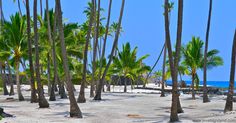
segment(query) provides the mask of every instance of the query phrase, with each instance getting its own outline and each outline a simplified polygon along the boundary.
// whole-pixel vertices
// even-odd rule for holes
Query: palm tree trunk
[[[165,97],[165,91],[164,93],[165,83],[165,71],[166,57],[166,44],[165,42],[164,49],[164,54],[163,58],[164,56],[163,61],[162,75],[162,83],[161,88],[162,86],[161,93],[160,97]]]
[[[19,59],[18,61],[16,57],[16,77],[17,89],[18,97],[19,101],[24,101],[24,98],[21,92],[20,82],[19,77]]]
[[[40,72],[39,55],[38,37],[37,19],[37,0],[34,0],[34,32],[35,44],[35,48],[36,62],[35,69],[36,67],[35,71],[36,69],[36,78],[38,87],[39,103],[39,108],[48,108],[49,106],[49,104],[44,96],[42,87],[41,83]]]
[[[159,61],[164,50],[166,46],[166,44],[165,42],[160,53],[152,68],[151,69],[151,70],[148,74],[143,84],[144,89],[145,88],[148,80],[152,72],[156,66]]]
[[[236,53],[236,31],[235,29],[234,39],[232,49],[231,65],[230,76],[230,80],[228,92],[225,106],[224,111],[225,112],[232,111],[233,109],[233,100],[234,90],[235,74],[235,70],[236,56],[235,57]]]
[[[94,19],[94,15],[96,11],[95,6],[95,2],[94,0],[90,0],[92,1],[93,8],[92,6],[91,14],[89,20],[89,27],[87,33],[86,42],[84,52],[84,57],[83,72],[83,77],[81,85],[82,86],[82,83],[85,82],[86,82],[86,78],[87,68],[86,69],[87,65],[88,49],[90,38],[91,33],[92,29],[92,27]],[[91,85],[90,90],[90,97],[94,97],[94,77],[93,79],[91,82],[90,87]],[[94,76],[94,75],[92,76],[93,78]],[[82,87],[80,88],[84,89]],[[79,98],[78,101],[79,103]]]
[[[3,88],[4,95],[8,95],[9,94],[6,86],[6,76],[4,71],[5,71],[3,67],[3,65],[1,61],[0,63],[0,72],[2,80]]]
[[[47,75],[48,79],[47,77],[48,81],[48,95],[52,95],[50,94],[51,92],[51,88],[52,88],[51,84],[52,86],[50,79],[51,78],[50,73],[51,75],[50,66],[50,56],[48,52],[47,57],[47,71],[48,77]]]
[[[43,11],[42,4],[42,0],[40,0],[40,16],[43,17]]]
[[[100,0],[98,0],[98,15],[97,15],[95,26],[96,24],[95,28],[96,26],[95,31],[95,41],[93,45],[93,54],[92,69],[92,77],[91,86],[90,97],[94,97],[94,93],[93,89],[94,91],[93,87],[94,89],[94,84],[96,80],[95,79],[96,63],[97,53],[98,41],[99,37],[99,33],[100,17],[100,4],[101,4]],[[97,13],[95,8],[94,12]]]
[[[192,90],[192,99],[195,100],[195,92],[194,87],[195,77],[195,73],[193,71],[192,76],[192,86],[191,84]]]
[[[206,38],[205,44],[204,57],[204,70],[203,77],[204,75],[203,80],[203,103],[205,103],[210,102],[210,101],[207,94],[207,60],[208,44],[209,36],[210,28],[211,18],[212,4],[212,0],[210,0],[209,9],[208,21],[207,25]]]
[[[124,78],[124,91],[126,94],[127,90],[127,79],[128,79],[125,75]]]
[[[106,44],[108,35],[109,27],[110,23],[110,19],[112,4],[112,0],[110,0],[109,3],[108,16],[107,14],[108,17],[107,18],[106,29],[105,34],[104,41],[102,49],[101,60],[100,58],[100,63],[102,63],[103,59],[105,59]],[[102,64],[100,64],[99,72],[99,76],[98,74],[99,77],[99,81],[101,78],[102,68]]]
[[[20,0],[18,0],[18,7],[20,16],[22,17],[22,13],[21,9]]]
[[[12,76],[11,69],[9,63],[9,61],[6,62],[8,69],[8,74],[10,85],[10,91],[9,96],[14,95],[14,85],[13,87],[14,84],[12,80]]]
[[[183,0],[179,0],[178,3],[178,14],[177,31],[176,49],[176,51],[175,58],[173,59],[171,44],[170,35],[169,25],[168,8],[169,1],[167,0],[165,0],[165,33],[166,41],[168,52],[170,66],[172,79],[172,100],[170,118],[170,122],[174,122],[179,120],[178,115],[178,106],[181,106],[179,105],[178,105],[179,97],[178,99],[179,93],[178,95],[177,85],[178,71],[179,57],[181,46],[182,27],[183,9]]]
[[[111,63],[113,59],[114,54],[117,46],[120,33],[120,31],[122,20],[124,9],[125,4],[125,0],[122,0],[122,3],[120,13],[118,25],[118,27],[116,31],[115,39],[114,40],[113,45],[110,56],[109,60],[103,73],[102,77],[99,81],[98,88],[96,91],[96,97],[95,95],[94,100],[101,100],[101,93],[103,86],[104,80],[105,82],[105,77],[107,73],[108,69],[109,68]]]
[[[27,23],[27,31],[28,47],[28,54],[29,58],[30,74],[31,90],[31,103],[35,103],[38,102],[37,96],[36,93],[35,84],[34,73],[34,69],[32,57],[32,47],[31,36],[31,32],[30,15],[29,0],[26,0],[26,7]]]
[[[22,66],[24,71],[26,71],[26,67],[25,62],[23,62],[20,58],[20,62]],[[25,76],[28,82],[29,85],[30,83],[30,79],[26,73]]]
[[[56,4],[58,8],[58,18],[57,16],[59,31],[59,36],[60,34],[59,39],[60,37],[61,50],[63,62],[63,66],[66,76],[66,80],[68,89],[68,93],[70,102],[70,117],[75,117],[82,118],[82,114],[79,107],[77,103],[74,95],[73,88],[70,75],[68,64],[68,60],[67,55],[65,44],[64,38],[64,34],[62,22],[62,16],[61,5],[60,0],[56,0]]]
[[[3,22],[4,18],[2,5],[2,0],[0,0],[0,19],[1,17],[0,21]]]
[[[95,95],[94,100],[100,100],[102,99],[101,96],[103,84],[105,80],[105,77],[107,73],[108,69],[109,68],[111,63],[113,59],[114,54],[118,43],[120,33],[120,29],[123,15],[125,4],[125,0],[122,0],[122,4],[121,7],[119,20],[118,24],[118,28],[117,28],[115,37],[112,48],[109,60],[105,69],[103,73],[102,77],[99,81],[98,88],[96,91],[96,97]]]
[[[93,17],[95,13],[95,1],[93,0],[91,1],[93,6],[92,5],[91,13],[89,21],[89,25],[87,33],[86,42],[84,50],[83,68],[83,72],[81,84],[80,91],[77,101],[77,102],[82,103],[86,102],[86,100],[84,94],[84,88],[86,80],[87,68],[87,63],[88,49],[90,38],[91,33],[92,29],[92,25],[94,20],[94,17]],[[93,96],[94,92],[93,94],[94,88],[94,83],[93,81],[91,82],[90,97]]]
[[[2,70],[3,70],[4,80],[4,84],[3,82],[4,86],[4,95],[9,95],[9,93],[7,87],[7,81],[8,83],[7,79],[8,81],[6,73],[5,64]]]
[[[54,55],[55,49],[55,43],[52,38],[51,27],[49,15],[48,4],[48,0],[46,0],[46,11],[47,23],[48,21],[47,25],[47,29],[49,41],[52,47],[52,55],[53,65],[54,67],[55,65],[55,53]],[[50,96],[49,100],[51,101],[55,101],[56,100],[55,93],[55,79],[56,81],[55,77],[58,77],[55,74],[56,70],[57,71],[57,67],[55,70],[55,66],[54,69],[54,80],[53,82],[48,84],[48,93]],[[49,70],[50,68],[50,63],[48,62],[48,68]],[[54,22],[56,21],[55,16],[56,18],[56,13],[54,16]],[[50,82],[50,78],[48,75],[49,81],[47,82]],[[48,57],[48,61],[51,60]],[[50,71],[47,72],[50,73]],[[49,53],[48,56],[49,57]]]

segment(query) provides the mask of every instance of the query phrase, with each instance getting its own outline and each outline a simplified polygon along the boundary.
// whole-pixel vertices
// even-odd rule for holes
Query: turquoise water
[[[207,85],[212,87],[223,88],[228,88],[229,86],[229,81],[207,81]],[[191,85],[191,81],[186,81],[187,86],[188,85]],[[167,84],[172,85],[172,82],[171,81],[167,81]],[[203,85],[203,81],[200,81],[200,85]],[[236,82],[235,84],[235,89],[236,87]]]

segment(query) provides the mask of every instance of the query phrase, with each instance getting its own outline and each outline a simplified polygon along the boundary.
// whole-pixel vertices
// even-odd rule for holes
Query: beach
[[[128,88],[128,93],[122,93],[123,89],[123,86],[116,86],[115,88],[111,88],[111,92],[106,92],[102,94],[102,101],[95,101],[91,98],[89,98],[89,88],[85,88],[87,102],[79,105],[83,114],[83,119],[71,118],[69,116],[69,99],[58,99],[57,95],[57,101],[49,101],[50,105],[50,108],[43,109],[39,109],[37,103],[30,103],[30,92],[28,91],[29,87],[28,85],[22,85],[23,94],[27,101],[23,101],[21,102],[17,101],[17,94],[13,95],[14,100],[6,100],[9,96],[0,95],[0,107],[4,108],[4,111],[15,116],[12,118],[5,118],[0,122],[7,123],[52,123],[50,122],[59,123],[126,123],[160,123],[169,121],[171,101],[171,94],[169,94],[165,97],[160,97],[160,91],[139,89],[131,90],[129,85]],[[181,94],[180,97],[181,104],[184,111],[184,113],[179,114],[180,122],[186,123],[197,122],[236,122],[236,115],[234,111],[229,113],[225,114],[223,112],[225,101],[226,96],[222,95],[210,95],[211,103],[202,103],[202,99],[201,95],[196,95],[196,100],[192,100],[190,94]],[[153,87],[158,88],[158,85],[150,84],[146,87]],[[49,98],[47,94],[47,87],[45,87],[45,95],[47,99]],[[78,91],[76,91],[75,95],[78,96]],[[79,88],[79,85],[74,87]],[[171,88],[170,86],[166,88]]]

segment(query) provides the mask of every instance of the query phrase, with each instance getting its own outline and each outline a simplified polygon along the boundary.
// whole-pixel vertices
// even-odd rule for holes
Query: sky
[[[159,54],[164,43],[165,36],[164,27],[163,4],[165,0],[126,0],[123,20],[122,21],[123,31],[119,40],[119,48],[126,42],[130,42],[132,47],[138,46],[138,55],[139,57],[146,54],[150,55],[144,62],[148,65],[152,66],[155,62]],[[208,81],[228,81],[229,77],[231,61],[231,55],[234,31],[236,28],[236,0],[227,0],[227,2],[223,0],[213,0],[213,4],[209,42],[209,50],[213,49],[217,49],[220,51],[219,55],[224,59],[224,65],[219,67],[214,68],[208,71]],[[205,42],[205,36],[208,16],[209,0],[185,0],[184,3],[182,43],[185,44],[190,41],[193,36],[199,37]],[[87,5],[88,0],[61,0],[63,13],[66,22],[75,22],[81,24],[87,19],[83,11]],[[175,42],[177,26],[177,12],[178,0],[169,0],[175,3],[173,11],[171,13],[170,23],[171,39],[173,46]],[[12,2],[11,0],[3,0],[3,9],[6,20],[11,15],[18,11],[17,4]],[[111,22],[117,22],[121,5],[121,0],[113,0],[111,16]],[[101,14],[106,18],[107,14],[109,0],[101,0],[101,7],[106,10]],[[113,37],[108,38],[107,55],[109,54],[112,46]],[[154,70],[162,70],[162,57],[157,66]],[[54,0],[49,0],[50,8],[54,7]],[[201,81],[203,77],[201,69],[198,73]],[[190,80],[191,78],[185,75],[184,80]],[[22,3],[21,6],[22,10],[25,14],[25,9]],[[33,0],[30,0],[31,10],[33,6]],[[45,0],[43,0],[43,7],[45,7]]]

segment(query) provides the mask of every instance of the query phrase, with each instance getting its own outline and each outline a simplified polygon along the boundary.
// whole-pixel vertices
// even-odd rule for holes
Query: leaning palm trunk
[[[165,83],[165,71],[166,57],[166,42],[164,46],[165,47],[164,50],[164,56],[163,60],[163,64],[162,68],[163,66],[162,71],[162,82],[161,89],[161,93],[160,97],[165,97],[165,91],[164,93]]]
[[[68,60],[67,55],[65,44],[64,37],[64,32],[62,22],[62,16],[61,5],[60,0],[56,0],[56,5],[58,8],[58,16],[57,18],[58,22],[60,43],[61,47],[61,51],[63,62],[63,67],[65,72],[67,85],[69,98],[70,102],[70,117],[75,117],[82,118],[82,114],[78,105],[75,98],[73,90],[73,86],[71,80],[68,64]]]
[[[230,76],[230,80],[228,92],[225,106],[224,111],[225,112],[232,111],[233,109],[233,102],[234,88],[235,74],[235,70],[236,56],[235,57],[236,53],[236,31],[235,29],[234,39],[232,49],[231,64]]]
[[[35,44],[35,48],[36,62],[35,66],[36,74],[37,86],[39,98],[39,108],[48,108],[49,106],[49,104],[44,96],[43,92],[43,88],[41,84],[40,71],[39,58],[39,54],[38,39],[38,35],[37,20],[37,0],[34,0],[34,32]]]
[[[205,44],[204,57],[204,70],[203,85],[203,103],[210,102],[210,101],[207,94],[207,58],[208,46],[209,34],[210,28],[211,18],[212,4],[212,0],[210,0],[209,10],[208,21],[207,25],[206,38]]]
[[[19,76],[19,60],[16,60],[16,64],[15,62],[16,66],[16,77],[17,89],[18,97],[19,101],[24,101],[24,98],[22,94],[20,85]]]
[[[112,48],[109,60],[104,71],[102,76],[100,80],[99,81],[98,87],[96,91],[96,97],[95,95],[94,100],[101,100],[101,93],[103,88],[103,84],[105,80],[105,77],[112,61],[114,56],[115,51],[117,46],[119,37],[121,24],[122,23],[123,11],[124,13],[125,0],[122,0],[122,3],[120,13],[118,25],[118,27],[116,31],[115,37]]]
[[[87,65],[88,48],[90,39],[91,32],[92,30],[92,26],[94,19],[95,10],[94,5],[95,7],[95,2],[94,0],[90,1],[92,2],[92,8],[90,17],[89,21],[89,25],[87,33],[86,42],[84,52],[83,67],[83,72],[81,85],[80,90],[79,96],[77,100],[77,102],[82,103],[86,102],[86,100],[84,94],[84,90],[85,86],[84,88],[86,81]],[[93,96],[94,85],[93,82],[91,82],[90,97]]]
[[[26,0],[26,7],[27,23],[27,36],[28,44],[27,42],[28,48],[29,63],[30,69],[30,74],[31,90],[31,103],[36,103],[38,101],[36,93],[35,84],[34,73],[34,69],[32,57],[32,48],[31,35],[31,31],[30,16],[30,11],[29,4],[29,0]]]
[[[110,0],[109,4],[108,15],[107,19],[106,28],[105,34],[104,41],[102,49],[101,60],[100,58],[100,63],[102,63],[102,61],[105,57],[106,45],[108,34],[110,22],[110,18],[112,5],[112,0]],[[98,77],[99,77],[100,80],[101,78],[102,68],[102,64],[100,64],[99,73]],[[109,86],[110,88],[110,85]]]

